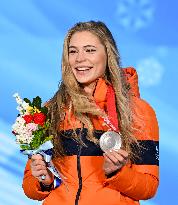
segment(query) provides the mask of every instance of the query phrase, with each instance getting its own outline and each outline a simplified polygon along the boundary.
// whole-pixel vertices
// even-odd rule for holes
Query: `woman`
[[[62,64],[62,82],[58,90],[54,96],[47,104],[52,124],[49,133],[54,135],[54,155],[53,162],[55,166],[65,178],[64,183],[56,188],[53,185],[54,178],[51,173],[47,170],[46,165],[40,155],[33,155],[27,164],[25,171],[23,183],[23,188],[26,195],[30,198],[37,200],[44,200],[43,205],[78,205],[89,205],[93,204],[100,205],[110,205],[139,204],[139,200],[149,199],[155,195],[158,185],[158,160],[157,156],[158,144],[158,123],[153,109],[144,101],[140,99],[138,87],[138,81],[136,71],[132,68],[121,69],[120,63],[120,59],[116,44],[111,33],[104,23],[91,21],[89,22],[77,23],[74,27],[70,29],[65,39],[64,44]],[[118,128],[122,138],[122,147],[118,150],[111,150],[103,152],[98,144],[101,135],[111,128],[102,120],[108,116],[110,120],[111,124]],[[42,180],[42,175],[46,178]]]

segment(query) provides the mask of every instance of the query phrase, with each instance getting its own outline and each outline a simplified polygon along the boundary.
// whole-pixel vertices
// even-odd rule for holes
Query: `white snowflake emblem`
[[[163,68],[162,64],[155,58],[153,57],[148,57],[150,58],[146,58],[139,61],[137,65],[137,69],[140,83],[147,87],[149,86],[153,86],[159,84],[162,78],[164,69]]]
[[[124,28],[134,30],[136,31],[140,29],[149,25],[153,20],[155,8],[152,1],[150,0],[119,0],[116,12],[116,15],[118,19],[119,24],[123,26]]]

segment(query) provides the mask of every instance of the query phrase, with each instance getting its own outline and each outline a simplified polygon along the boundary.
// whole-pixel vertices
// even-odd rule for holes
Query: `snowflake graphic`
[[[159,84],[162,78],[164,69],[160,62],[155,58],[153,57],[148,57],[150,58],[143,59],[138,62],[137,67],[138,74],[140,83],[145,86],[147,87],[149,86],[153,86]]]
[[[118,3],[116,11],[116,14],[119,24],[123,26],[124,28],[129,29],[136,31],[140,29],[148,26],[153,20],[155,8],[153,4],[152,0],[119,0]]]

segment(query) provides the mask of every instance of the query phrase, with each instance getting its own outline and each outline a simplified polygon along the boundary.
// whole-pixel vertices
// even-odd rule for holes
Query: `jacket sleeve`
[[[31,160],[28,160],[24,173],[23,183],[22,185],[25,195],[30,198],[34,200],[38,200],[40,201],[44,199],[48,196],[50,192],[46,191],[43,192],[41,189],[40,182],[32,175],[30,167]]]
[[[139,143],[145,146],[141,153],[140,157],[138,161],[134,161],[134,163],[125,165],[124,167],[113,176],[105,180],[104,185],[116,190],[129,197],[135,200],[143,200],[151,198],[155,195],[158,187],[159,182],[158,153],[158,149],[159,129],[158,124],[154,110],[150,106],[149,104],[144,101],[140,99],[135,99],[137,106],[136,110],[137,114],[141,116],[144,127],[144,129],[142,125],[142,132],[138,131],[139,129],[134,133]],[[139,123],[137,123],[137,128],[139,128]]]

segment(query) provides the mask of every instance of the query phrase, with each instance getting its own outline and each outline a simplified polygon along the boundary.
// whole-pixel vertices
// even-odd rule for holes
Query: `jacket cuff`
[[[44,192],[45,191],[50,192],[53,188],[53,181],[50,185],[46,185],[41,182],[40,183],[41,191]]]
[[[50,192],[48,191],[42,191],[40,184],[40,182],[38,180],[34,179],[32,180],[29,181],[31,182],[25,182],[25,189],[24,191],[26,196],[34,200],[39,200],[39,201],[43,200],[48,196]],[[24,184],[23,185],[24,187]]]
[[[105,176],[108,178],[110,178],[116,175],[119,171],[120,170],[117,170]]]
[[[104,185],[112,185],[110,186],[114,185],[113,189],[118,183],[118,182],[123,183],[120,181],[124,181],[129,178],[127,177],[130,176],[130,171],[131,171],[130,169],[131,165],[126,165],[121,168],[122,169],[117,170],[114,172],[108,175],[107,176],[106,180],[104,181]]]

